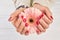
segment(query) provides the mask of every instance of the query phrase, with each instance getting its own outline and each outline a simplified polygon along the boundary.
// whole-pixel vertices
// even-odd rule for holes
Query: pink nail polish
[[[29,33],[28,29],[25,33],[27,36]]]
[[[51,15],[50,17],[53,19],[53,17]]]
[[[26,22],[26,18],[25,19],[24,17],[23,22]]]
[[[44,15],[43,12],[39,17],[40,20]]]
[[[20,17],[23,19],[23,16]]]
[[[28,25],[26,22],[25,24],[26,28]]]
[[[37,34],[40,34],[40,31],[38,30],[36,30]]]
[[[36,21],[36,23],[38,26],[40,22],[38,21],[40,20]]]

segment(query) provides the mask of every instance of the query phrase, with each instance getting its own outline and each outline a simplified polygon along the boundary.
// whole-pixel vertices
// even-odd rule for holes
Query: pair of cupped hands
[[[45,30],[49,27],[49,23],[50,25],[53,21],[52,13],[51,12],[48,7],[41,5],[37,3],[35,3],[32,7],[36,8],[42,11],[43,13],[44,11],[44,15],[40,20],[40,24],[37,26],[38,28],[39,29],[35,32],[38,34],[42,34],[40,33],[47,31]],[[21,20],[19,18],[19,14],[25,10],[27,8],[18,8],[20,9],[15,10],[10,16],[8,20],[11,22],[12,22],[12,24],[16,27],[16,31],[20,33],[21,34],[28,35],[29,33],[29,32],[24,26],[21,22]]]

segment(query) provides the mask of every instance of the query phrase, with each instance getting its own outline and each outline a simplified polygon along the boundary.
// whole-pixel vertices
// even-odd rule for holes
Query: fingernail
[[[8,20],[9,21],[11,21],[11,17],[12,18],[11,16]]]
[[[36,21],[36,23],[38,26],[40,22],[38,21],[40,20]]]
[[[25,24],[26,28],[28,25],[26,22]]]
[[[24,17],[23,22],[26,22],[26,18],[25,19]]]
[[[23,19],[23,16],[20,17]]]
[[[51,15],[50,17],[53,19],[53,17]]]
[[[36,30],[37,34],[40,34],[40,31],[38,30]]]
[[[27,36],[29,33],[28,29],[25,33]]]
[[[40,20],[44,15],[43,12],[39,17]]]

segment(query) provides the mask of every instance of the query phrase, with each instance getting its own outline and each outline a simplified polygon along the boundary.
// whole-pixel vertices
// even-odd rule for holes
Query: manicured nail
[[[25,24],[26,28],[28,25],[26,22]]]
[[[53,19],[53,17],[51,15],[50,17]]]
[[[26,18],[25,19],[24,17],[23,22],[26,22]]]
[[[27,36],[29,33],[28,29],[25,33]]]
[[[38,30],[36,30],[37,34],[40,34],[40,31]]]
[[[38,17],[39,21],[44,15],[43,13]]]
[[[20,17],[23,19],[23,16]]]
[[[9,21],[11,21],[11,17],[12,18],[11,16],[8,20]]]
[[[38,26],[40,22],[38,21],[40,20],[36,21],[36,23]]]

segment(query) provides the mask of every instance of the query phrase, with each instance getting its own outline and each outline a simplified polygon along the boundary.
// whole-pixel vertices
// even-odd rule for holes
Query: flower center
[[[34,22],[32,18],[28,20],[30,21],[28,22],[33,23]]]

